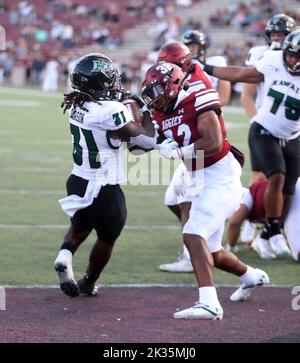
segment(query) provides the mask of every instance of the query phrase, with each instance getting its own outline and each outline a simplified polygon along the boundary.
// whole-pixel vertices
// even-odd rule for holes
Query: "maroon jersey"
[[[259,180],[251,185],[249,188],[253,201],[253,206],[250,213],[248,218],[250,221],[257,222],[263,222],[265,218],[264,197],[265,192],[267,185],[267,180]]]
[[[201,89],[208,88],[208,89],[213,88],[211,81],[203,71],[201,68],[200,64],[196,61],[194,61],[193,63],[194,69],[193,67],[193,72],[187,76],[186,80],[188,81],[189,85],[188,93],[189,92],[190,93],[201,90]]]
[[[198,115],[207,111],[220,108],[220,104],[217,92],[213,89],[204,89],[190,94],[183,91],[180,92],[178,98],[176,106],[173,112],[167,115],[155,112],[152,117],[158,122],[160,131],[166,138],[170,138],[176,141],[179,145],[179,147],[186,146],[197,141],[200,137],[197,128],[197,119]],[[204,167],[207,167],[215,163],[228,154],[231,146],[227,138],[223,118],[220,111],[219,119],[223,137],[223,146],[221,151],[212,156],[205,157],[204,162]],[[196,162],[192,169],[196,170]]]

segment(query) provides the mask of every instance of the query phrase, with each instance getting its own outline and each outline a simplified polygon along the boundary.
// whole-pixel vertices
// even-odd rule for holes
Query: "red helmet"
[[[173,41],[173,42],[168,43],[161,48],[158,55],[158,61],[161,61],[173,63],[180,67],[183,71],[188,73],[191,70],[192,66],[192,58],[191,53],[188,47],[182,43]]]
[[[180,67],[174,64],[165,62],[160,62],[149,68],[146,74],[146,78],[142,85],[142,97],[149,108],[162,113],[168,113],[172,112],[179,93],[184,87],[185,74]]]

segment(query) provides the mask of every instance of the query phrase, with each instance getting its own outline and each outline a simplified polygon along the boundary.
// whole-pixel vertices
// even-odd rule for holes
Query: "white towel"
[[[61,206],[65,213],[71,217],[75,214],[78,210],[83,209],[89,206],[93,203],[94,198],[97,198],[101,188],[101,183],[100,185],[95,181],[89,181],[87,187],[85,194],[83,197],[78,197],[80,196],[74,194],[59,200],[59,202]]]

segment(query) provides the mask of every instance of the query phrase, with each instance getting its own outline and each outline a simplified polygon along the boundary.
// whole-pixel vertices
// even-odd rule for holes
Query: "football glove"
[[[169,139],[165,139],[161,144],[158,144],[154,147],[159,151],[161,155],[168,159],[181,159],[182,157],[180,150],[180,149],[177,142],[172,140],[173,139],[167,138]]]

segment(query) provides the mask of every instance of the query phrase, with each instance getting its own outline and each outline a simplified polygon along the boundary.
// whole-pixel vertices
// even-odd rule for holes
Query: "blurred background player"
[[[73,138],[73,154],[74,164],[72,172],[67,181],[67,197],[59,201],[63,209],[71,218],[71,224],[65,236],[59,253],[54,263],[54,267],[58,275],[61,290],[69,296],[74,297],[80,294],[95,295],[97,291],[95,284],[100,275],[110,258],[116,240],[124,227],[127,215],[125,197],[119,185],[127,181],[124,174],[122,157],[123,143],[116,147],[109,142],[109,137],[121,140],[131,138],[134,144],[149,150],[156,144],[155,131],[148,111],[145,111],[143,125],[137,124],[124,104],[120,102],[123,92],[120,79],[120,75],[114,63],[106,55],[95,53],[81,57],[76,63],[71,73],[71,80],[73,92],[66,94],[62,105],[64,112],[68,109],[71,134]],[[72,266],[72,257],[80,245],[89,235],[94,228],[97,234],[97,239],[91,251],[85,275],[77,283],[74,277]]]
[[[212,89],[203,89],[190,94],[185,91],[185,75],[179,66],[171,63],[159,62],[148,70],[142,86],[142,96],[159,127],[159,131],[166,139],[156,147],[164,158],[182,160],[185,164],[195,185],[191,184],[192,196],[188,219],[183,227],[182,234],[184,242],[189,251],[199,289],[199,299],[194,306],[175,313],[173,318],[184,319],[211,319],[218,320],[223,318],[223,310],[218,299],[213,276],[213,270],[215,266],[240,277],[242,286],[230,296],[232,301],[246,300],[254,288],[270,281],[265,272],[246,265],[239,260],[232,253],[222,249],[222,240],[225,220],[238,207],[242,191],[240,179],[241,167],[233,153],[227,137],[217,92]]]
[[[245,192],[238,210],[233,214],[228,223],[227,236],[227,241],[230,247],[232,248],[236,246],[242,223],[246,220],[249,220],[253,223],[263,223],[265,218],[265,212],[263,200],[267,184],[266,179],[262,179],[252,184],[249,188],[245,188]],[[300,241],[299,237],[300,233],[300,226],[299,222],[300,218],[300,180],[298,179],[295,193],[292,198],[289,210],[284,220],[284,231],[294,260],[300,262]],[[259,243],[258,245],[256,238],[251,244],[251,246],[260,256],[263,259],[271,259],[279,257],[273,249],[271,244],[267,243]]]
[[[286,36],[295,29],[296,25],[294,19],[284,14],[276,14],[267,23],[265,29],[265,38],[267,45],[261,46],[256,46],[250,49],[245,65],[255,67],[258,61],[262,58],[264,53],[268,50],[281,50],[283,42]],[[263,95],[264,86],[263,82],[256,84],[244,84],[242,89],[241,98],[241,103],[245,110],[251,123],[263,101],[264,93]],[[256,230],[256,225],[248,221],[245,221],[241,234],[241,240],[245,242],[252,241]],[[255,163],[255,159],[251,158],[252,179],[252,183],[254,183],[260,179],[266,178]],[[250,158],[251,156],[251,149],[250,151]]]
[[[55,54],[50,54],[48,61],[47,61],[43,75],[42,90],[45,91],[53,91],[51,92],[57,91],[58,87],[59,69],[60,65],[58,61],[56,59]]]
[[[196,60],[203,64],[206,63],[210,65],[217,66],[226,66],[227,64],[226,58],[222,56],[211,56],[207,57],[207,47],[208,49],[207,39],[204,33],[197,30],[188,30],[183,34],[181,39],[184,44],[190,49],[192,57]],[[212,84],[212,88],[216,89],[219,94],[220,102],[221,106],[225,106],[230,102],[231,92],[231,83],[225,80],[221,80],[215,77],[209,76],[210,80]]]
[[[290,254],[281,231],[281,220],[287,212],[291,198],[295,192],[295,186],[300,174],[300,102],[299,98],[300,80],[300,29],[297,28],[285,38],[282,51],[267,51],[255,67],[224,67],[204,66],[207,72],[214,75],[234,82],[239,81],[251,83],[258,83],[264,80],[264,94],[263,103],[254,117],[250,128],[249,143],[252,155],[260,169],[266,176],[268,182],[264,197],[264,205],[266,213],[266,220],[259,238],[262,242],[269,241],[277,255]]]

